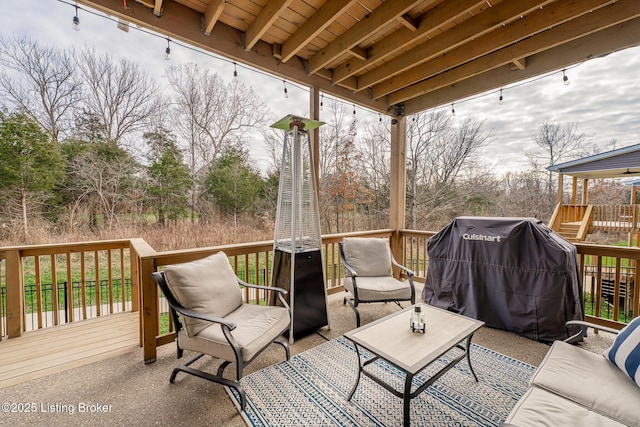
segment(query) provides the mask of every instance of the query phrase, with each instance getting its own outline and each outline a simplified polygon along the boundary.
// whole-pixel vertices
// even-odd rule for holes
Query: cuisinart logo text
[[[461,237],[465,240],[479,241],[500,242],[502,237],[498,236],[494,236],[478,234],[470,234],[466,233]]]

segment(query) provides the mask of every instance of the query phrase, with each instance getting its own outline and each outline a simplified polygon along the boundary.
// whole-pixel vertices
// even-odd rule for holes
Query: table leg
[[[472,374],[476,382],[478,382],[478,379],[476,374],[473,369],[470,358],[470,346],[473,334],[473,332],[468,338],[467,336],[466,349],[466,356],[469,367]]]
[[[412,374],[407,373],[406,376],[404,389],[403,400],[403,423],[404,427],[410,427],[410,402],[412,397],[411,394],[411,388],[413,376]]]
[[[359,384],[360,379],[362,371],[362,366],[361,359],[358,347],[356,343],[354,341],[354,345],[358,359],[358,372],[356,381],[349,395],[347,400],[350,401],[354,394]]]

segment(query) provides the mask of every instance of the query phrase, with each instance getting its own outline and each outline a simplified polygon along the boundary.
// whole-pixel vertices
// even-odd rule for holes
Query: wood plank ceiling
[[[317,87],[320,91],[385,114],[411,114],[571,65],[618,50],[640,44],[640,2],[635,0],[307,0],[130,0],[79,0],[78,2],[181,41],[300,84]]]

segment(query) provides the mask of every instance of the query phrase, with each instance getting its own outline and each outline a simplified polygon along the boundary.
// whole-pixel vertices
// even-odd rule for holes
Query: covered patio
[[[395,257],[416,272],[417,280],[424,279],[427,266],[426,242],[434,231],[405,230],[405,122],[408,115],[555,70],[640,43],[640,3],[631,0],[574,2],[563,0],[503,1],[330,1],[272,0],[268,1],[220,0],[201,1],[143,0],[124,2],[113,0],[79,0],[81,4],[180,41],[310,88],[309,118],[320,119],[320,94],[328,94],[391,117],[391,189],[388,230],[363,231],[362,235],[390,237]],[[98,271],[98,252],[121,251],[119,275],[131,277],[131,313],[138,313],[138,349],[88,364],[77,362],[66,370],[39,378],[31,377],[0,390],[4,400],[19,402],[70,403],[85,402],[112,407],[107,412],[70,416],[61,413],[3,414],[11,425],[49,424],[61,420],[67,425],[159,424],[164,425],[245,425],[222,387],[196,378],[181,378],[176,385],[168,382],[169,371],[176,365],[173,331],[161,328],[160,319],[165,310],[151,273],[166,265],[194,260],[223,249],[231,258],[238,275],[251,282],[248,266],[269,265],[273,242],[261,242],[158,253],[140,238],[115,242],[78,242],[67,245],[0,248],[0,257],[6,272],[7,302],[0,349],[28,335],[25,324],[23,260],[27,258],[49,257],[53,266],[66,254],[68,285],[71,291],[71,254],[96,253],[94,270]],[[296,341],[291,352],[296,355],[355,328],[352,310],[341,303],[344,295],[336,245],[345,235],[323,236],[331,328]],[[504,331],[482,328],[473,342],[533,365],[539,364],[549,347]],[[577,244],[581,274],[587,265],[600,265],[604,256],[635,263],[640,259],[640,250]],[[392,304],[362,307],[363,324],[397,309]],[[248,370],[252,372],[282,360],[277,348],[264,353]],[[618,328],[624,324],[617,311],[605,319],[598,307],[589,319]],[[598,335],[589,344],[597,352],[611,342]],[[631,310],[634,317],[640,312],[637,280]],[[315,151],[319,150],[318,132],[311,133]],[[109,318],[114,310],[107,309],[97,315]],[[259,302],[259,297],[246,294],[246,299]],[[86,321],[81,314],[71,321]],[[62,323],[56,316],[53,328]],[[109,264],[109,287],[113,280]],[[26,347],[22,359],[29,360]]]

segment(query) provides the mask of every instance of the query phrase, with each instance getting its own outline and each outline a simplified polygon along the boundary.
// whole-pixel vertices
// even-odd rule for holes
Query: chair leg
[[[356,307],[353,302],[349,299],[345,298],[346,303],[347,302],[354,312],[356,317],[356,327],[360,327],[360,316],[358,311]]]
[[[236,389],[240,397],[240,401],[241,410],[244,410],[246,406],[246,395],[244,390],[242,386],[237,382],[233,381],[217,376],[212,375],[206,372],[183,365],[178,367],[174,368],[170,381],[173,382],[178,372],[182,372],[204,379],[227,386]]]
[[[276,343],[284,347],[286,355],[286,360],[289,361],[290,359],[290,351],[288,342],[285,338],[280,337],[273,341]]]

